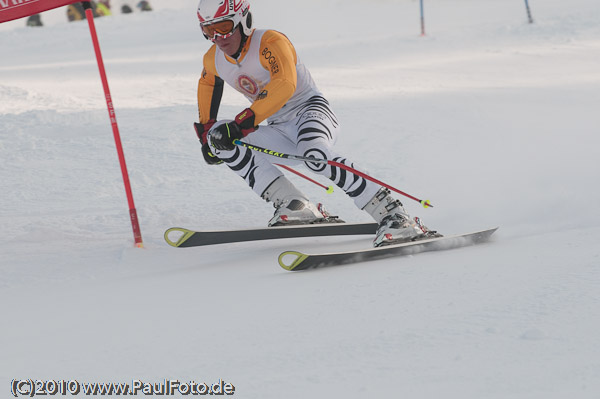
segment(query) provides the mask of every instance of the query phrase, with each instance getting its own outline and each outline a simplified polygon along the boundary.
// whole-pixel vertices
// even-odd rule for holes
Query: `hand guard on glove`
[[[242,139],[256,130],[256,126],[254,124],[255,114],[249,107],[235,117],[233,122],[226,123],[218,126],[210,132],[210,139],[211,143],[216,149],[223,150],[231,150],[235,148],[233,141]]]
[[[235,117],[234,122],[239,126],[240,130],[244,137],[253,132],[258,128],[255,125],[255,115],[251,108],[247,108],[241,112]]]
[[[210,165],[215,165],[219,164],[223,162],[211,152],[208,144],[207,136],[210,129],[216,121],[214,120],[209,120],[206,124],[194,123],[194,127],[197,135],[202,145],[202,152],[205,162]]]

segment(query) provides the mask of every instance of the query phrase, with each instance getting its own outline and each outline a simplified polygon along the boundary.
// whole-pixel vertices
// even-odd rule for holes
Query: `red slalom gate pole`
[[[119,131],[107,79],[95,26],[90,1],[84,1],[82,4],[85,10],[86,16],[88,22],[100,74],[105,95],[109,115],[111,122],[114,138],[119,160],[128,203],[134,238],[135,246],[141,248],[143,247],[143,243],[138,219],[131,188]]]

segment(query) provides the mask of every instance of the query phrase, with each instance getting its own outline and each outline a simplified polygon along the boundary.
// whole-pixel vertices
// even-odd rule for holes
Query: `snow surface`
[[[86,21],[67,24],[63,9],[44,13],[44,28],[25,28],[23,19],[0,26],[0,175],[3,193],[0,199],[0,308],[1,312],[0,391],[7,398],[12,378],[127,382],[136,378],[150,383],[170,379],[213,382],[221,378],[235,386],[235,398],[600,398],[600,7],[597,0],[530,0],[535,24],[528,24],[522,0],[449,0],[425,3],[426,37],[420,37],[418,0],[253,1],[255,25],[286,32],[345,127],[337,149],[378,178],[415,195],[430,199],[435,207],[427,211],[407,199],[405,206],[429,225],[447,235],[500,225],[493,242],[468,248],[297,273],[283,271],[275,260],[286,249],[317,252],[370,246],[371,237],[299,239],[187,249],[170,248],[162,238],[165,228],[224,229],[264,226],[273,211],[226,168],[205,165],[191,123],[197,119],[196,86],[207,46],[197,26],[194,0],[153,1],[153,13],[118,14],[96,20],[146,248],[134,248],[123,184]],[[370,221],[341,191],[328,195],[312,184],[290,177],[314,199],[351,222]],[[220,115],[229,119],[247,105],[245,99],[227,88]]]

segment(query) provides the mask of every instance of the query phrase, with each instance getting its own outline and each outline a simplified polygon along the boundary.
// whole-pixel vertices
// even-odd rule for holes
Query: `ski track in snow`
[[[531,399],[600,397],[600,191],[600,113],[600,10],[594,0],[530,2],[535,23],[529,26],[522,2],[453,0],[440,3],[425,2],[426,37],[419,37],[418,1],[303,2],[290,14],[288,3],[269,0],[251,3],[256,25],[286,32],[345,128],[337,148],[365,171],[410,193],[429,199],[435,207],[427,211],[407,199],[404,206],[428,225],[448,235],[500,225],[491,242],[467,248],[294,273],[282,270],[275,259],[284,249],[316,253],[370,246],[371,237],[308,238],[183,249],[168,248],[161,235],[171,225],[203,230],[263,227],[273,211],[226,168],[205,166],[192,126],[197,117],[196,86],[207,45],[195,18],[196,1],[155,1],[153,12],[98,18],[96,22],[146,249],[134,248],[121,175],[86,22],[68,24],[61,8],[43,14],[44,29],[25,28],[23,19],[0,25],[0,176],[3,186],[0,207],[0,308],[5,327],[1,334],[0,391],[8,392],[12,378],[129,382],[133,379],[154,382],[171,379],[212,383],[221,378],[233,384],[240,398],[357,398],[374,397]],[[329,196],[310,183],[291,177],[303,191],[349,222],[370,221],[339,189]],[[227,87],[219,116],[230,119],[248,103]],[[375,7],[385,10],[373,30],[364,19]]]

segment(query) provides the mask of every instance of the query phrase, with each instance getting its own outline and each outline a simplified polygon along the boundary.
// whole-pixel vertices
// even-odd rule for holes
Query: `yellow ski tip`
[[[178,247],[182,245],[186,241],[195,233],[190,230],[182,228],[174,227],[169,229],[165,231],[164,236],[165,241],[170,245],[174,247]],[[168,237],[171,235],[172,239]],[[171,234],[175,232],[177,234]]]
[[[279,255],[278,260],[280,266],[286,270],[291,271],[303,262],[308,256],[308,255],[295,251],[285,251]],[[291,260],[291,263],[287,264],[283,258],[288,257],[288,260]]]

